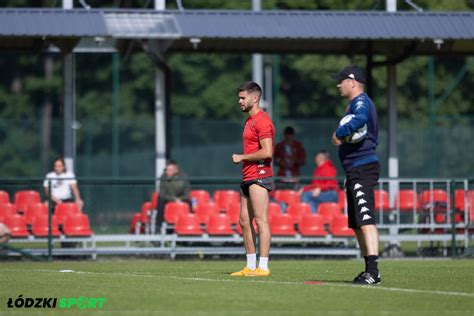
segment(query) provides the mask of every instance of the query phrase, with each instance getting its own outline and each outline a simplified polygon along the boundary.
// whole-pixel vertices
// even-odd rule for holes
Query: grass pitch
[[[381,260],[382,284],[374,286],[353,286],[348,282],[362,270],[362,260],[271,260],[270,265],[272,276],[265,278],[231,277],[228,273],[241,269],[245,261],[170,261],[166,260],[109,259],[102,261],[57,261],[50,263],[22,262],[0,262],[0,315],[84,314],[144,315],[336,315],[474,315],[474,260]],[[102,309],[41,309],[7,308],[7,298],[17,299],[20,295],[33,298],[46,297],[105,297],[106,301]],[[66,273],[58,272],[65,269],[75,271]]]

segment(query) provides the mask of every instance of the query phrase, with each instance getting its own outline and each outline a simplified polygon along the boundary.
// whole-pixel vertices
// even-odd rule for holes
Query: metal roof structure
[[[30,9],[0,9],[0,50],[41,50],[53,43],[74,39],[87,39],[102,38],[110,41],[112,46],[119,46],[120,41],[132,39],[168,40],[168,51],[264,52],[283,53],[296,52],[364,54],[368,52],[389,55],[395,55],[408,52],[412,54],[441,54],[445,53],[468,54],[474,53],[474,12],[409,12],[361,11],[261,11],[211,10],[158,11],[150,10],[122,10],[76,9],[70,10],[34,8]]]

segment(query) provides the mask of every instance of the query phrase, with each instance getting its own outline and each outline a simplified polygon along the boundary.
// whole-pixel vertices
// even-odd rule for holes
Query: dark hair
[[[173,165],[178,166],[178,163],[174,160],[168,160],[166,163],[166,165]]]
[[[287,135],[287,134],[290,135],[294,135],[295,133],[295,131],[293,127],[289,126],[287,126],[284,131],[284,134]]]
[[[64,168],[64,172],[68,171],[67,170],[67,167],[65,161],[63,157],[57,157],[57,158],[53,160],[52,167],[54,170],[54,166],[57,161],[59,161],[63,164]]]
[[[250,82],[246,82],[239,87],[238,90],[239,92],[243,92],[244,91],[248,93],[252,93],[257,92],[260,97],[262,94],[262,90],[260,86],[256,83],[251,81]]]

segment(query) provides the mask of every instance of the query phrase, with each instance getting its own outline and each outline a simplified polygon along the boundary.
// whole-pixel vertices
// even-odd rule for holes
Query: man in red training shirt
[[[319,204],[325,202],[338,202],[338,195],[337,191],[338,187],[336,178],[334,179],[337,175],[337,171],[330,158],[330,154],[325,150],[320,150],[315,157],[316,167],[313,173],[314,178],[310,184],[300,189],[301,201],[307,203],[311,206],[312,213],[317,213]],[[316,179],[318,178],[334,178],[332,179]]]
[[[271,235],[268,220],[269,191],[274,187],[273,179],[272,160],[275,132],[274,126],[270,118],[259,106],[262,91],[259,85],[254,82],[246,82],[239,87],[239,104],[242,112],[246,112],[250,116],[246,119],[243,134],[243,154],[232,154],[232,160],[234,164],[242,163],[243,182],[241,184],[241,207],[239,223],[242,228],[245,249],[247,257],[247,265],[241,270],[230,274],[234,276],[270,276],[268,264]],[[257,225],[260,245],[260,255],[258,268],[256,264],[256,233],[253,224],[254,219]]]

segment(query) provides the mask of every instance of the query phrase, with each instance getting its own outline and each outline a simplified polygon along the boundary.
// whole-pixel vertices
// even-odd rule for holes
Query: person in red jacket
[[[300,176],[300,167],[305,164],[306,155],[305,150],[303,146],[300,142],[295,139],[295,131],[292,126],[287,126],[284,131],[284,139],[279,143],[275,146],[275,150],[274,155],[275,165],[279,166],[278,177],[286,177],[291,178]]]
[[[330,158],[330,154],[325,150],[320,150],[315,157],[316,167],[313,173],[314,178],[310,184],[300,189],[299,192],[301,196],[301,201],[310,205],[313,213],[317,213],[319,204],[325,202],[338,202],[338,195],[337,191],[338,187],[337,181],[335,178],[337,175],[337,171]],[[327,179],[320,179],[322,178],[329,178]]]

